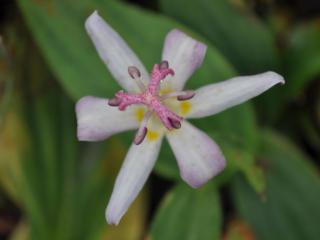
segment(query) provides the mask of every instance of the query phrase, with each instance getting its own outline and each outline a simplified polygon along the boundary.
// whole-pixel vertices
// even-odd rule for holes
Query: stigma
[[[149,120],[154,113],[159,119],[165,128],[170,131],[172,130],[181,128],[182,117],[172,111],[164,104],[164,100],[175,97],[177,101],[183,101],[188,100],[194,97],[195,92],[190,90],[184,91],[171,92],[160,96],[161,82],[169,75],[174,76],[174,70],[169,67],[168,61],[163,61],[159,64],[155,64],[151,73],[151,78],[148,85],[145,86],[141,78],[141,74],[138,68],[134,66],[130,66],[128,69],[128,73],[130,76],[136,83],[140,91],[139,93],[127,93],[122,90],[116,93],[114,98],[108,100],[109,106],[118,107],[119,111],[124,111],[128,107],[132,105],[143,105],[147,107],[147,111],[134,138],[134,143],[138,145],[138,144],[142,143],[146,136],[148,131],[147,126]]]

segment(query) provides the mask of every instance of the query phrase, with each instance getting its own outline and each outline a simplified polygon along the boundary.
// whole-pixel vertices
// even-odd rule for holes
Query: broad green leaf
[[[294,100],[297,100],[305,95],[304,92],[308,86],[313,86],[317,87],[317,85],[310,85],[320,77],[320,48],[319,44],[320,38],[320,27],[318,21],[311,22],[301,23],[293,28],[287,35],[287,45],[283,52],[282,58],[283,64],[283,75],[286,80],[286,83],[283,87],[275,89],[271,97],[262,98],[262,101],[258,101],[258,110],[263,109],[259,112],[262,118],[266,121],[271,120],[273,123],[280,119],[286,111],[285,110],[286,105]]]
[[[234,160],[236,165],[236,168],[242,172],[246,178],[246,179],[249,184],[257,193],[262,194],[264,193],[265,189],[266,180],[264,171],[262,167],[258,166],[256,159],[256,156],[251,153],[250,153],[243,151],[238,153],[238,154],[234,156]]]
[[[319,239],[320,230],[318,224],[318,220],[320,217],[320,179],[318,173],[308,158],[303,155],[299,150],[286,139],[269,131],[262,131],[263,138],[261,150],[259,158],[262,166],[266,169],[266,174],[267,180],[265,196],[262,198],[255,193],[240,177],[234,179],[232,185],[234,201],[236,208],[241,216],[250,224],[258,239],[264,240],[275,239],[311,239]]]
[[[286,94],[287,98],[297,97],[300,93],[301,94],[308,83],[320,76],[320,47],[319,43],[320,39],[320,27],[319,22],[308,22],[298,26],[290,33],[289,38],[289,44],[284,56],[284,60],[285,74],[287,79]]]
[[[11,56],[9,56],[8,52],[5,46],[1,37],[0,38],[0,89],[1,87],[0,94],[0,128],[3,121],[4,116],[8,109],[11,101],[13,89],[13,78],[11,62],[12,61]]]
[[[227,0],[200,0],[196,1],[190,0],[160,0],[161,7],[165,13],[190,27],[204,36],[225,55],[228,60],[243,74],[255,73],[268,70],[275,70],[277,67],[277,55],[275,47],[275,42],[272,33],[267,29],[265,25],[256,18],[246,9],[237,9],[233,1]]]
[[[156,240],[160,239],[173,240],[183,239],[194,240],[202,239],[203,240],[209,240],[219,239],[221,228],[221,216],[219,198],[217,191],[213,185],[208,185],[200,189],[195,190],[183,184],[181,184],[170,191],[163,201],[155,217],[151,226],[150,239]]]

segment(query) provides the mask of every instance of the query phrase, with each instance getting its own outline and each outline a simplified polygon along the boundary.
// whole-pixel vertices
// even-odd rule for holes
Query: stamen
[[[175,119],[169,118],[168,119],[172,127],[176,129],[180,129],[181,127],[181,122]]]
[[[144,140],[148,132],[147,125],[149,120],[153,113],[155,113],[166,129],[170,131],[174,129],[179,129],[184,118],[171,111],[162,101],[171,97],[176,97],[177,100],[182,101],[190,99],[195,95],[195,91],[182,91],[174,92],[160,96],[159,95],[159,91],[161,83],[168,75],[174,75],[173,69],[169,68],[169,62],[164,60],[159,64],[155,64],[152,71],[150,80],[147,87],[143,83],[141,80],[141,73],[137,67],[133,66],[128,67],[128,73],[136,82],[141,91],[140,93],[127,93],[122,90],[116,93],[115,98],[109,100],[108,103],[111,106],[118,106],[119,110],[124,111],[129,106],[135,104],[142,104],[146,106],[148,110],[145,115],[135,136],[134,141],[135,144],[141,144]]]
[[[132,78],[133,78],[141,91],[145,91],[146,87],[141,80],[141,74],[138,68],[134,66],[130,66],[129,68],[128,66],[128,72],[131,77]]]
[[[141,74],[138,68],[134,66],[130,66],[129,68],[128,66],[128,72],[131,77],[131,78],[135,79],[136,78],[140,78],[141,76]]]
[[[169,64],[168,61],[165,60],[161,62],[159,67],[161,71],[162,70],[167,69],[169,68]]]
[[[177,100],[182,101],[188,100],[193,98],[195,96],[195,92],[191,90],[185,91],[185,94],[183,95],[178,96],[177,99]]]
[[[148,111],[145,115],[135,136],[134,141],[135,144],[138,145],[142,143],[147,133],[147,124],[149,120],[153,113],[152,111]]]
[[[140,132],[140,128],[136,135],[134,139],[134,143],[137,145],[141,144],[145,138],[148,130],[147,129],[145,126]]]
[[[108,100],[108,105],[111,106],[119,106],[121,102],[121,99],[117,98],[113,98]]]
[[[186,91],[181,91],[173,92],[166,94],[165,94],[160,97],[162,99],[160,100],[165,100],[165,99],[173,97],[177,97],[177,100],[181,101],[188,100],[194,97],[195,96],[195,92],[192,90],[188,90]]]

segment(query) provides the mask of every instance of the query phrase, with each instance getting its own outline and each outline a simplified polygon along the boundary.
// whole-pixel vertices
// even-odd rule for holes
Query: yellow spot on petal
[[[136,115],[137,119],[140,123],[143,119],[145,114],[145,110],[143,108],[139,108],[138,110],[137,108]]]
[[[160,95],[164,95],[172,92],[172,89],[168,88],[162,88],[160,91]]]
[[[148,131],[146,136],[147,140],[152,141],[154,141],[158,139],[160,134],[158,133],[160,132],[149,130]]]
[[[181,113],[183,115],[185,115],[189,113],[192,107],[191,103],[188,101],[184,101],[180,103]]]

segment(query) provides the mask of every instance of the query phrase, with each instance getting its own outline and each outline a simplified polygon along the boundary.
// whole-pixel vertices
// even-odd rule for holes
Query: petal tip
[[[173,35],[178,36],[185,36],[186,34],[177,28],[175,28],[171,30],[167,33],[167,36],[175,36]]]
[[[91,96],[84,96],[86,97],[82,97],[80,100],[79,99],[75,106],[75,110],[77,122],[77,139],[80,141],[100,141],[105,139],[109,137],[110,136],[106,134],[95,129],[93,125],[90,122],[90,118],[88,118],[88,115],[91,115],[90,111],[93,107],[94,109],[95,102],[100,99],[99,98]],[[106,107],[107,105],[107,99],[106,101]]]
[[[109,208],[107,208],[105,216],[106,220],[109,225],[117,226],[119,224],[120,220],[121,219],[117,218],[111,213],[110,212]]]
[[[85,22],[85,26],[87,27],[93,22],[97,19],[101,17],[100,16],[97,10],[94,10],[87,18]]]
[[[283,85],[285,84],[285,80],[284,80],[283,76],[277,73],[272,71],[269,71],[264,73],[269,80],[270,78],[270,82],[271,81],[275,84],[281,83],[279,84]]]
[[[221,152],[221,155],[219,161],[217,165],[218,165],[217,168],[212,177],[213,177],[217,175],[225,169],[226,165],[226,161],[224,156]]]
[[[196,178],[192,180],[190,180],[190,176],[189,175],[187,180],[186,178],[182,176],[182,178],[188,185],[194,189],[200,188],[201,187],[211,179],[212,178],[208,178],[204,179],[204,178],[200,180],[199,178]]]
[[[198,182],[187,182],[189,186],[193,188],[193,189],[197,189],[201,187],[206,183],[209,181],[207,180],[208,181]]]
[[[90,109],[93,104],[94,101],[98,99],[97,97],[89,96],[85,96],[78,100],[75,106],[76,117],[78,121],[80,119],[80,115],[84,112],[87,110],[85,109]]]
[[[83,127],[82,121],[80,120],[82,115],[86,110],[88,106],[89,106],[91,101],[94,97],[88,96],[84,96],[86,97],[83,97],[79,100],[77,102],[75,106],[76,117],[77,121],[77,139],[80,141],[89,141],[87,136],[88,136],[87,132],[87,128]]]
[[[84,107],[88,105],[88,101],[89,102],[94,98],[96,97],[89,96],[85,96],[85,97],[80,98],[77,102],[75,106],[75,110],[77,115],[78,117],[78,115],[81,111],[83,108]]]
[[[95,10],[86,20],[84,26],[85,24],[85,29],[87,30],[88,34],[92,34],[96,31],[97,31],[101,24],[101,21],[104,21],[99,14],[97,10]]]
[[[127,210],[123,211],[123,208],[119,205],[119,201],[115,202],[111,195],[111,198],[109,202],[105,211],[105,218],[108,224],[111,225],[115,226],[119,225],[120,222],[122,218],[126,211]]]
[[[200,67],[202,64],[204,60],[206,53],[207,49],[207,45],[201,42],[197,41],[195,48],[195,51],[198,57],[197,60],[198,60],[196,64],[197,64],[197,67]]]
[[[202,64],[206,54],[207,46],[203,43],[195,39],[183,32],[178,29],[173,29],[166,35],[165,39],[164,46],[162,54],[162,59],[168,60],[171,66],[176,73],[174,79],[175,80],[173,84],[175,89],[182,89],[184,84],[189,78]]]
[[[80,127],[78,123],[77,132],[77,137],[78,141],[93,141],[87,136],[90,136],[90,133],[88,133],[88,129]]]
[[[80,141],[92,142],[96,142],[105,140],[110,137],[111,133],[107,134],[106,133],[102,133],[93,128],[86,126],[82,126],[86,124],[83,124],[78,122],[77,133],[77,139]]]
[[[199,176],[190,176],[190,174],[186,174],[182,173],[181,174],[182,179],[190,186],[195,189],[199,188],[205,184],[214,177],[216,176],[223,171],[226,165],[226,162],[224,157],[222,154],[222,156],[217,163],[217,164],[213,170],[212,168],[211,174],[205,177],[203,175],[200,179]]]
[[[207,45],[196,39],[195,39],[179,29],[175,28],[173,29],[167,33],[165,41],[170,41],[168,42],[179,40],[179,42],[182,42],[183,39],[186,39],[191,40],[196,43],[196,48],[199,52],[200,53],[204,54],[205,53],[207,49]]]

